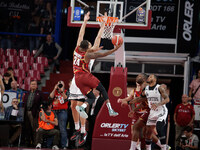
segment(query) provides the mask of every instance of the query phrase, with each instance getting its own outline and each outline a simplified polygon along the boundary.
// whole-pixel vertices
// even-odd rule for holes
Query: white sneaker
[[[36,149],[41,149],[41,144],[39,142],[36,147]]]
[[[168,145],[166,145],[166,150],[171,150],[171,147]]]
[[[114,117],[119,115],[120,114],[116,112],[112,109],[109,109],[109,116],[110,116]]]
[[[59,147],[56,145],[55,144],[52,148],[52,149],[57,150],[59,150]]]
[[[81,117],[86,119],[87,117],[88,119],[88,116],[83,107],[82,106],[78,106],[77,104],[76,109],[78,113],[79,113]]]

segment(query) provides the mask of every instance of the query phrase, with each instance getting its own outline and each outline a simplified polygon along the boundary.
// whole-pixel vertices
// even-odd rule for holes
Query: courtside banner
[[[197,51],[198,45],[198,31],[199,33],[198,25],[198,21],[199,3],[200,3],[199,0],[180,0],[180,6],[179,19],[178,32],[177,49],[177,53],[190,53],[191,58],[192,57],[195,56]]]
[[[93,134],[92,146],[92,150],[103,150],[101,149],[108,150],[112,149],[119,150],[124,149],[128,149],[130,145],[131,135],[131,118],[128,117],[129,109],[128,105],[122,109],[121,104],[117,103],[118,98],[125,98],[127,95],[127,68],[117,67],[116,68],[112,67],[111,69],[110,80],[109,90],[108,93],[109,97],[112,107],[115,111],[119,113],[119,115],[115,117],[113,117],[109,116],[108,110],[106,105],[104,102],[104,104],[99,112],[97,117],[95,123]]]
[[[12,105],[11,104],[13,98],[17,98],[17,92],[4,92],[3,99],[3,104],[5,108]]]

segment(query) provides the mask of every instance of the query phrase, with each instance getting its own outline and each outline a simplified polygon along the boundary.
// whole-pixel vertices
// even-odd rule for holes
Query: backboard
[[[127,9],[128,8],[127,4],[127,0],[71,0],[71,3],[69,8],[68,9],[68,26],[79,27],[80,27],[83,22],[84,16],[84,14],[90,11],[90,19],[87,24],[87,27],[91,27],[98,28],[99,24],[96,20],[97,16],[102,16],[106,11],[108,14],[108,16],[114,17],[118,17],[119,22],[117,23],[116,27],[120,29],[134,29],[149,30],[151,27],[151,15],[152,13],[150,9],[150,4],[151,0],[135,0],[138,4],[137,6]]]

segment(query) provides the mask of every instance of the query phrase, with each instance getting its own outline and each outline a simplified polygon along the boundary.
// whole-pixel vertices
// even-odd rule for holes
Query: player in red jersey
[[[108,108],[110,117],[111,116],[116,116],[119,114],[113,110],[110,103],[107,92],[101,83],[96,77],[91,74],[88,65],[91,59],[95,59],[100,57],[104,57],[116,51],[121,45],[117,46],[113,49],[102,53],[98,52],[96,52],[102,48],[103,47],[99,47],[101,39],[101,35],[103,34],[105,23],[107,20],[107,14],[105,13],[104,19],[94,43],[93,47],[90,42],[86,40],[83,40],[84,35],[87,22],[89,20],[90,16],[89,17],[90,13],[89,11],[84,17],[84,21],[81,27],[76,47],[74,52],[73,63],[73,69],[75,76],[75,80],[77,87],[81,90],[82,94],[87,96],[89,98],[80,106],[76,106],[76,110],[79,112],[81,117],[86,118],[88,117],[87,113],[85,112],[85,108],[93,103],[95,99],[95,96],[91,90],[96,89],[101,92]]]

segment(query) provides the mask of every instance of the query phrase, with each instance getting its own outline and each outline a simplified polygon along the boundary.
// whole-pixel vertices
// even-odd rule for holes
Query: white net
[[[116,23],[111,23],[111,25],[107,24],[104,29],[104,31],[102,35],[102,38],[109,39],[111,39],[113,36],[113,31],[115,27]]]
[[[102,35],[102,38],[105,39],[112,39],[113,35],[113,31],[115,27],[116,23],[117,25],[118,18],[114,17],[108,17],[107,22],[105,25],[104,31]],[[100,26],[103,20],[101,17],[97,17],[97,21],[99,22]]]

